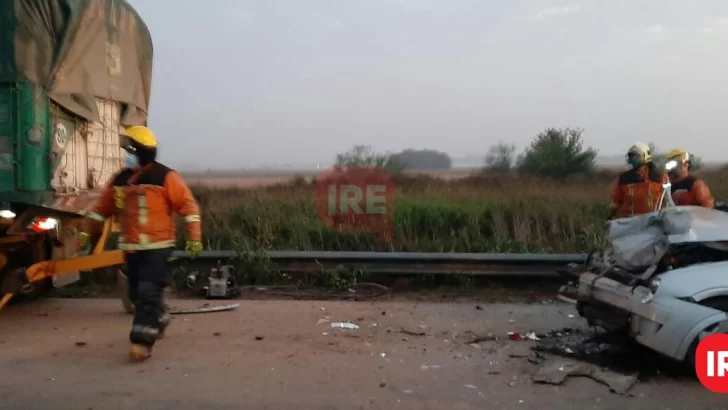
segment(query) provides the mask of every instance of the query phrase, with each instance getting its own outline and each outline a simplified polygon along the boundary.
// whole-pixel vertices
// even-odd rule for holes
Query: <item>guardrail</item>
[[[371,274],[406,275],[428,275],[461,274],[489,276],[558,276],[557,269],[563,268],[572,263],[584,263],[588,254],[513,254],[491,253],[438,253],[416,252],[359,252],[309,251],[268,251],[263,254],[282,271],[292,273],[316,273],[341,266],[362,271]],[[240,257],[235,251],[203,251],[195,259],[207,263],[211,260],[230,261]],[[182,251],[175,251],[172,257],[178,259],[189,259],[189,254]]]

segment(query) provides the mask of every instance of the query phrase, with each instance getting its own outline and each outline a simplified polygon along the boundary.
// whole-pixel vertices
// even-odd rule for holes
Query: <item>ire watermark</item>
[[[696,373],[702,385],[709,390],[716,393],[728,394],[728,334],[714,334],[704,338],[698,345],[695,355],[695,366]]]
[[[355,166],[357,167],[336,167],[326,171],[316,178],[316,194],[315,201],[317,213],[328,226],[339,231],[377,233],[380,240],[390,241],[394,232],[394,184],[392,178],[384,169],[377,167]]]

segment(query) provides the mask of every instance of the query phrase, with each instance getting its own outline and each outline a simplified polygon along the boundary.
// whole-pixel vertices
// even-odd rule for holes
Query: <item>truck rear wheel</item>
[[[11,302],[20,302],[29,301],[37,299],[47,293],[52,287],[50,278],[37,282],[26,285],[26,287],[16,294],[13,295]]]

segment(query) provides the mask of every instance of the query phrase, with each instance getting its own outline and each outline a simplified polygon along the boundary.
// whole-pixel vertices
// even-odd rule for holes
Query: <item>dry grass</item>
[[[292,175],[269,174],[198,177],[187,174],[186,179],[192,185],[202,207],[205,239],[210,249],[378,250],[383,251],[494,252],[570,252],[585,251],[604,244],[604,217],[608,199],[608,187],[616,173],[605,171],[591,178],[559,182],[506,175],[481,174],[470,175],[462,170],[438,175],[405,175],[396,179],[397,190],[395,207],[396,229],[392,241],[388,243],[379,242],[375,235],[345,233],[329,230],[316,215],[314,204],[314,187],[309,180],[316,174],[303,175],[291,182]],[[728,171],[713,169],[702,173],[717,199],[728,199]],[[226,184],[220,181],[238,181]]]
[[[297,177],[312,181],[321,171],[304,170],[306,171],[237,171],[183,172],[182,174],[188,184],[212,187],[225,187],[252,188],[286,183]],[[447,180],[454,179],[461,179],[469,176],[478,170],[470,169],[458,169],[454,170],[434,171],[417,171],[407,172],[408,175],[427,175]]]

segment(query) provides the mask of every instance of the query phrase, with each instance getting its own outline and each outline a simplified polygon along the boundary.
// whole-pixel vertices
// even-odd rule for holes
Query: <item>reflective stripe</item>
[[[138,194],[138,210],[139,214],[138,217],[140,225],[146,225],[148,222],[148,209],[147,205],[146,196],[142,194]]]
[[[648,193],[648,206],[652,211],[654,201],[653,194],[653,190],[650,188],[653,188],[649,186],[647,187]]]
[[[106,221],[105,220],[105,218],[101,215],[95,212],[88,212],[86,215],[86,217],[102,222]]]
[[[176,246],[176,240],[168,240],[164,241],[150,243],[140,244],[120,243],[118,247],[120,250],[133,251],[147,250],[158,249],[162,249]]]
[[[169,313],[165,312],[160,318],[160,324],[164,327],[166,327],[170,324],[171,320],[171,316]]]
[[[143,230],[144,226],[148,224],[148,213],[147,200],[146,196],[142,194],[138,194],[137,200],[138,206],[138,221],[141,229]],[[138,241],[140,245],[145,245],[149,243],[149,236],[144,233],[140,233]]]
[[[151,336],[157,336],[159,333],[159,329],[155,329],[154,327],[142,325],[133,325],[131,331],[133,333],[150,335]]]
[[[189,215],[184,218],[184,220],[186,223],[199,222],[201,221],[201,217],[198,215]]]
[[[630,185],[628,189],[628,195],[630,198],[630,216],[634,216],[634,190],[632,186]]]

